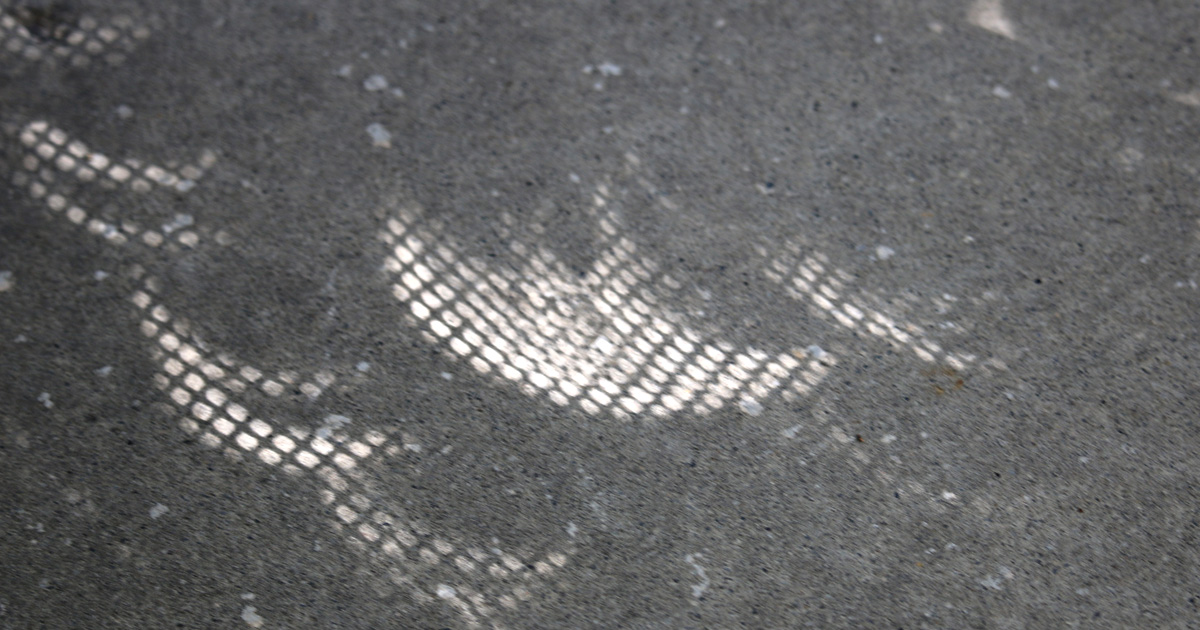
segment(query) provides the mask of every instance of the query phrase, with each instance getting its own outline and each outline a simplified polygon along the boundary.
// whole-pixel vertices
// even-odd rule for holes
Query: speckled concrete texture
[[[201,1],[184,3],[1,1],[0,34],[0,628],[1193,628],[1200,617],[1198,446],[1200,327],[1200,62],[1196,40],[1200,11],[1192,2],[969,0],[778,2]]]

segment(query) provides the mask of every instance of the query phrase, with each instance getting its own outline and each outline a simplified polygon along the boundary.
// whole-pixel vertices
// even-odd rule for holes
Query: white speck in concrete
[[[751,416],[758,416],[763,412],[763,408],[762,404],[755,400],[750,398],[744,398],[738,403],[743,412]]]
[[[340,77],[346,78],[350,77],[353,71],[353,65],[347,64],[342,66],[335,71],[335,74]]]
[[[689,554],[685,557],[685,561],[690,564],[697,575],[701,579],[700,583],[692,585],[693,598],[700,598],[707,589],[711,583],[707,577],[704,567],[699,564],[698,559],[702,559],[701,554]]]
[[[993,95],[999,98],[1007,99],[1012,97],[1012,93],[1007,88],[998,85],[994,87],[992,91]]]
[[[592,348],[606,355],[612,352],[615,346],[606,336],[600,335],[595,339],[591,345]]]
[[[22,334],[19,334],[18,336],[14,338],[14,343],[26,343],[28,340],[26,336]]]
[[[361,372],[367,372],[370,368],[370,364],[365,361],[361,361],[356,365],[356,369]]]
[[[253,601],[256,597],[257,596],[253,593],[245,593],[241,595],[242,600]]]
[[[95,370],[95,374],[101,377],[106,377],[110,375],[114,368],[110,364],[102,367]]]
[[[390,148],[392,136],[390,132],[380,123],[372,123],[366,127],[366,131],[371,138],[373,146],[384,148]]]
[[[982,580],[980,580],[980,584],[985,587],[990,589],[997,590],[1001,590],[1001,581],[999,577],[994,576],[990,576]]]
[[[122,104],[116,107],[115,112],[118,117],[122,119],[127,119],[131,118],[134,114],[134,110],[130,106]]]
[[[887,260],[895,255],[895,250],[889,247],[880,245],[876,248],[875,253],[878,259],[883,260]]]
[[[347,425],[351,423],[351,419],[343,415],[331,414],[325,417],[323,421],[323,426],[332,430],[338,430],[343,428]]]
[[[1145,254],[1139,258],[1139,262],[1143,264],[1146,264],[1150,262],[1151,258],[1150,254]]]
[[[177,230],[183,228],[188,227],[194,224],[194,218],[189,214],[181,214],[176,215],[172,221],[162,225],[162,231],[168,235]]]
[[[577,184],[581,183],[581,179],[578,174],[572,173],[571,172],[568,176],[571,182]]]
[[[457,594],[455,589],[453,587],[443,584],[439,584],[436,589],[436,593],[439,598],[446,599],[454,598]]]
[[[45,392],[40,393],[36,399],[40,402],[48,409],[52,408],[54,404],[49,393]]]
[[[927,26],[931,31],[936,34],[940,34],[944,32],[945,26],[941,22],[937,21],[930,21]]]
[[[259,615],[258,615],[254,606],[245,606],[241,614],[242,619],[252,628],[259,628],[263,626],[265,620]]]
[[[574,538],[579,531],[577,525],[572,522],[568,522],[567,526],[566,531],[569,537]]]
[[[176,191],[185,193],[189,191],[195,187],[195,182],[190,179],[182,179],[175,185]]]
[[[405,443],[404,448],[409,451],[416,453],[422,452],[423,448],[421,444],[417,443]]]
[[[597,69],[602,76],[620,76],[622,73],[622,68],[619,66],[610,62],[605,62],[596,67]]]
[[[873,40],[875,44],[879,45],[883,44],[884,40],[883,36],[880,34],[875,34],[873,38]]]
[[[820,359],[826,356],[827,353],[818,345],[813,344],[806,348],[807,353],[813,357],[813,358]]]
[[[723,18],[719,18],[714,21],[714,27],[718,29],[724,28],[727,24],[727,20]]]
[[[898,438],[893,434],[888,434],[883,436],[880,441],[884,444],[889,444],[896,441]]]
[[[12,278],[13,275],[11,271],[0,271],[0,292],[2,292],[10,290],[14,284]]]
[[[157,503],[149,510],[149,514],[152,519],[157,519],[161,517],[166,514],[169,510],[169,508],[161,503]]]
[[[102,270],[98,270],[94,272],[93,276],[96,281],[102,281],[111,275],[107,272]]]
[[[363,85],[366,90],[371,92],[380,91],[387,89],[389,84],[387,79],[381,75],[377,74],[368,77],[363,83]]]
[[[1053,78],[1048,78],[1047,83],[1048,87],[1052,89],[1058,89],[1060,86],[1059,82]]]
[[[394,97],[403,99],[405,97],[405,93],[400,87],[392,88],[391,93]]]
[[[454,379],[452,378],[454,378],[452,374],[448,372],[441,372],[440,375],[442,379],[449,381]]]
[[[795,438],[799,431],[802,429],[803,425],[798,424],[782,431],[782,435],[786,438],[791,439]]]

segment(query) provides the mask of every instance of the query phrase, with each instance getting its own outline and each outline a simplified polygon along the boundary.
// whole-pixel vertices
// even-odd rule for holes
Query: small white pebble
[[[798,424],[791,427],[781,432],[785,438],[791,439],[795,438],[798,433],[802,428],[803,425]]]
[[[152,519],[157,519],[164,515],[169,511],[168,507],[160,503],[156,503],[149,511],[149,514]]]
[[[622,68],[619,66],[610,62],[600,63],[597,69],[602,76],[620,76],[622,73]]]
[[[743,412],[751,416],[759,416],[763,411],[763,405],[754,399],[744,398],[738,403]]]
[[[253,601],[256,597],[257,596],[253,593],[245,593],[241,595],[242,600]]]
[[[441,372],[440,376],[445,380],[449,381],[453,379],[453,375],[451,373],[447,372]]]
[[[995,96],[1003,99],[1007,99],[1012,97],[1012,93],[1004,87],[998,85],[993,88],[992,92]]]
[[[883,44],[884,40],[881,34],[875,34],[873,38],[874,43],[878,45]]]
[[[383,90],[387,88],[389,84],[387,79],[381,75],[375,74],[367,78],[363,83],[364,88],[368,91],[374,92]]]
[[[23,334],[19,334],[18,336],[14,338],[14,343],[25,343],[28,341],[27,337]]]
[[[361,372],[366,372],[370,369],[370,365],[367,361],[362,361],[356,365],[356,369]]]
[[[195,182],[190,179],[182,179],[174,186],[178,192],[187,192],[195,187]]]
[[[176,215],[174,219],[170,222],[162,225],[162,231],[168,235],[177,230],[183,228],[188,227],[194,224],[194,218],[189,214],[181,214]]]
[[[436,591],[438,597],[444,599],[454,598],[457,594],[455,589],[453,587],[443,584],[438,584]]]
[[[1047,83],[1048,87],[1052,89],[1058,89],[1060,86],[1059,82],[1053,78],[1048,78]]]
[[[882,260],[886,260],[890,258],[895,255],[895,250],[889,247],[880,245],[876,248],[875,252],[878,259]]]
[[[569,537],[574,538],[577,533],[578,533],[578,529],[577,525],[572,522],[568,522],[566,530],[567,534],[568,532]]]
[[[380,123],[373,123],[367,126],[366,131],[371,138],[373,146],[384,148],[390,148],[392,136],[390,132]]]
[[[568,176],[571,182],[577,184],[581,182],[581,178],[576,174],[571,172]]]
[[[245,606],[241,614],[242,619],[252,628],[258,628],[262,627],[264,623],[264,619],[256,613],[256,608],[253,606]]]
[[[941,34],[945,28],[943,24],[937,21],[930,21],[927,26],[930,30],[936,34]]]
[[[818,345],[813,344],[806,348],[807,353],[814,358],[819,359],[823,358],[827,353]]]
[[[327,427],[335,430],[340,429],[351,423],[351,419],[343,415],[333,414],[325,416],[324,425]]]
[[[405,93],[401,88],[397,87],[391,90],[391,94],[397,98],[405,98]]]
[[[407,450],[415,453],[419,453],[423,451],[422,445],[417,443],[406,443],[403,447]]]
[[[1150,254],[1145,254],[1139,258],[1139,262],[1143,264],[1146,264],[1150,262],[1151,258]]]
[[[0,271],[0,293],[11,289],[13,285],[12,272],[7,270],[5,271]]]
[[[53,408],[54,404],[49,393],[43,391],[36,399],[43,404],[47,409]]]
[[[883,436],[880,441],[885,444],[889,444],[896,441],[898,437],[892,434],[888,434]]]
[[[98,270],[94,272],[94,279],[97,281],[102,281],[111,275],[107,272],[102,270]]]
[[[116,107],[115,112],[118,117],[122,119],[128,119],[132,117],[134,113],[133,109],[129,106],[123,104]]]
[[[724,28],[727,24],[727,21],[723,18],[719,18],[714,21],[714,27],[718,29]]]
[[[101,367],[94,371],[99,376],[103,377],[107,377],[113,370],[113,366],[108,365]]]
[[[342,66],[334,72],[336,75],[342,77],[350,77],[352,73],[353,69],[352,65],[347,64]]]

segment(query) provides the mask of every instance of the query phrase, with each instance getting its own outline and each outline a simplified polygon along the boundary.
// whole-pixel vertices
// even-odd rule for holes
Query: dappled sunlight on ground
[[[489,264],[479,258],[468,256],[438,222],[426,219],[412,206],[390,220],[380,237],[391,249],[385,267],[394,280],[393,291],[430,342],[443,344],[481,373],[494,374],[532,396],[543,394],[558,405],[576,405],[586,413],[631,418],[647,413],[659,419],[686,413],[709,413],[735,401],[747,412],[757,416],[764,399],[784,387],[801,394],[820,381],[832,359],[812,357],[800,348],[773,355],[753,348],[737,349],[723,339],[701,336],[659,296],[675,282],[657,271],[655,263],[640,256],[608,206],[614,200],[607,184],[597,184],[586,212],[596,223],[596,237],[602,253],[585,274],[572,274],[548,249],[513,241],[508,246],[520,262],[517,268]]]

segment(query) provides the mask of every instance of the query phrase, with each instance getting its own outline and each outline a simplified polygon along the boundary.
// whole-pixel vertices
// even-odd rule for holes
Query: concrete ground
[[[390,2],[301,0],[161,2],[79,0],[68,4],[2,2],[0,43],[0,628],[1199,628],[1200,193],[1200,10],[1191,2],[964,0],[837,2]]]

